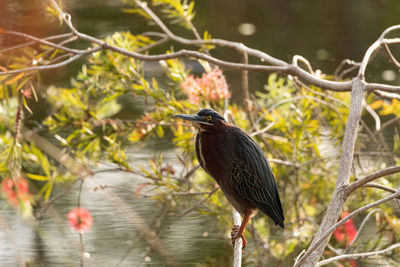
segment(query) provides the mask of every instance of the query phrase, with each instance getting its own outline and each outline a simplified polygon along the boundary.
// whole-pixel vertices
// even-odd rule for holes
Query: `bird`
[[[234,225],[231,233],[232,245],[238,237],[243,239],[243,248],[245,247],[246,241],[243,234],[246,226],[250,220],[259,210],[270,217],[276,225],[284,228],[284,215],[276,182],[270,166],[261,148],[255,140],[244,131],[238,127],[231,125],[225,120],[223,116],[211,108],[200,110],[196,115],[178,114],[173,116],[190,122],[198,129],[195,141],[195,149],[197,158],[201,167],[216,181],[229,203],[240,213],[243,218],[241,225]]]

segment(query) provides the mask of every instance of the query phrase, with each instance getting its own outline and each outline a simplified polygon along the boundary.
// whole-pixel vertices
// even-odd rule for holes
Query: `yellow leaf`
[[[370,104],[370,107],[375,110],[376,109],[382,106],[383,102],[383,100],[378,100]]]
[[[11,79],[4,83],[7,85],[13,84],[14,83],[20,79],[24,76],[24,72],[21,73],[15,76]]]
[[[48,181],[49,179],[49,178],[45,176],[39,175],[28,173],[27,175],[30,179],[40,181]]]

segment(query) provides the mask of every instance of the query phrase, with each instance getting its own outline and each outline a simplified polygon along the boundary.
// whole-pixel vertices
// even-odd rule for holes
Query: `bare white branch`
[[[395,249],[400,248],[400,243],[389,246],[386,249],[369,252],[350,254],[346,254],[338,256],[333,257],[319,262],[315,266],[320,266],[328,264],[335,261],[341,260],[360,259],[358,258],[372,257],[388,253]]]
[[[383,44],[386,52],[389,58],[398,69],[400,69],[400,64],[394,56],[391,51],[387,43],[386,42]]]
[[[78,54],[82,52],[82,50],[70,48],[64,46],[48,41],[49,38],[54,39],[54,36],[47,38],[47,41],[46,38],[41,39],[28,34],[15,31],[7,31],[4,33],[0,32],[0,34],[2,34],[18,36],[22,37],[26,39],[31,40],[38,43],[41,43],[48,46],[56,48],[63,51],[75,54]]]
[[[374,183],[368,183],[361,186],[363,188],[367,188],[367,187],[380,189],[391,193],[395,193],[397,191],[393,188],[391,188],[380,184]]]
[[[352,212],[348,215],[333,225],[328,229],[327,229],[321,237],[317,240],[316,241],[314,237],[315,242],[313,242],[314,244],[310,246],[306,253],[294,264],[294,267],[300,266],[301,264],[305,264],[303,265],[308,267],[309,263],[304,263],[304,262],[308,256],[309,257],[319,246],[327,237],[329,237],[334,230],[345,223],[345,222],[366,210],[384,203],[389,201],[400,196],[400,187],[395,193],[384,198],[364,206]],[[314,266],[315,264],[311,265]]]
[[[381,121],[379,116],[365,101],[364,99],[363,102],[363,106],[366,111],[372,116],[375,121],[375,130],[378,131],[380,130],[381,126]]]
[[[5,48],[0,50],[0,53],[4,53],[17,49],[32,45],[38,42],[34,41],[31,41],[29,42],[28,42],[10,47]],[[73,34],[71,33],[64,33],[66,34],[61,34],[48,37],[42,39],[47,41],[51,40],[54,40],[61,39],[73,36]]]
[[[345,191],[347,195],[351,194],[353,191],[367,183],[379,178],[385,176],[400,172],[400,166],[392,166],[385,169],[375,172],[356,181],[350,184],[346,187]]]
[[[337,179],[336,185],[328,207],[317,232],[312,241],[308,250],[299,260],[294,266],[300,266],[302,263],[305,266],[313,266],[317,263],[323,252],[329,240],[328,238],[336,227],[332,228],[339,217],[346,199],[345,193],[343,189],[348,184],[351,170],[358,125],[361,118],[362,104],[364,85],[362,75],[360,75],[353,81],[351,99],[350,109],[345,129],[344,139],[343,142]]]
[[[305,58],[304,57],[299,55],[295,55],[294,57],[293,55],[292,63],[293,65],[298,66],[298,61],[300,61],[304,63],[308,69],[308,70],[311,74],[315,75],[315,74],[309,61]]]
[[[400,94],[396,93],[391,93],[378,90],[374,90],[376,91],[373,91],[373,93],[381,97],[393,99],[397,99],[400,100]]]
[[[242,265],[242,248],[243,242],[242,238],[238,238],[235,240],[234,247],[234,259],[233,266],[236,267],[241,267]],[[234,225],[240,225],[241,223],[241,218],[239,213],[234,209],[233,212],[233,221]]]
[[[341,79],[342,79],[344,75],[356,69],[360,66],[361,63],[348,59],[344,59],[335,70],[334,73],[336,80]],[[345,68],[346,65],[350,66],[347,68]]]
[[[364,218],[357,231],[356,235],[353,239],[347,246],[345,252],[346,254],[348,251],[354,243],[358,238],[364,227],[366,223],[372,215],[380,211],[381,210],[377,208],[370,211]],[[394,194],[396,191],[395,189],[395,191]]]
[[[198,59],[202,59],[225,68],[240,70],[247,70],[267,72],[274,72],[288,74],[301,78],[304,82],[335,91],[349,91],[351,88],[351,81],[337,82],[322,79],[302,69],[295,65],[284,62],[258,50],[250,48],[240,43],[217,39],[205,40],[191,40],[180,37],[172,33],[152,11],[148,8],[146,3],[140,1],[136,1],[137,5],[143,9],[160,27],[166,34],[168,38],[183,44],[194,45],[200,45],[211,44],[233,48],[242,53],[257,57],[263,61],[272,64],[272,66],[236,63],[218,59],[209,55],[195,51],[182,50],[174,53],[157,55],[144,55],[139,53],[126,50],[109,44],[96,38],[80,32],[73,26],[70,15],[63,12],[54,0],[51,0],[53,4],[60,14],[62,18],[74,35],[83,40],[98,44],[103,49],[111,50],[129,57],[145,61],[156,61],[187,57],[193,57]],[[83,55],[88,55],[87,50],[78,50],[65,47],[31,36],[22,33],[12,32],[13,33],[32,40],[43,43],[61,50],[75,54],[75,56],[64,62],[54,65],[47,65],[49,69],[61,67],[72,62]],[[400,92],[400,86],[391,86],[383,84],[365,84],[367,90],[378,90],[394,92]],[[40,66],[40,68],[33,67],[17,70],[13,70],[13,73],[35,70],[45,70],[46,66]],[[394,39],[384,39],[385,42],[392,43]],[[11,74],[8,72],[0,72],[0,75]]]

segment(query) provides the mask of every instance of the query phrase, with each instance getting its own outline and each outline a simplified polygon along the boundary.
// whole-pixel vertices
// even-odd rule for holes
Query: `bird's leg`
[[[238,225],[234,225],[232,229],[231,236],[233,246],[237,238],[242,238],[243,248],[245,247],[246,243],[246,241],[243,234],[245,228],[251,217],[252,212],[251,211],[247,211],[244,216],[241,224],[240,227]]]

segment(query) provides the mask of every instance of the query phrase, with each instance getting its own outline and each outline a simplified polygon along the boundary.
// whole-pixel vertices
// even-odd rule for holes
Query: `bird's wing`
[[[260,147],[251,137],[237,128],[236,131],[240,130],[242,134],[236,134],[235,147],[235,152],[237,157],[232,163],[229,174],[229,180],[236,193],[255,204],[258,208],[272,218],[275,223],[283,227],[284,216],[275,180],[271,170],[271,168]]]

